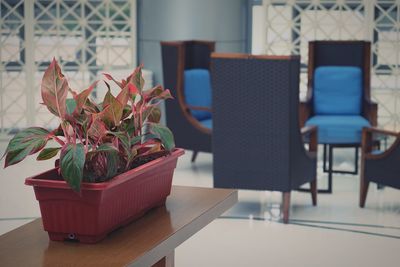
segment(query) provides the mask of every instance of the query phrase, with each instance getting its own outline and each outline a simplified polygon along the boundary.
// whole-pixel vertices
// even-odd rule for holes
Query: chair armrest
[[[207,111],[212,112],[211,108],[207,107],[197,106],[185,105],[181,108],[184,108],[185,113],[186,111],[185,117],[193,127],[202,132],[207,134],[211,134],[211,129],[207,128],[204,126],[192,115],[191,114],[190,110],[194,110]]]
[[[370,158],[378,158],[385,157],[393,147],[397,145],[396,144],[400,142],[400,132],[398,132],[390,131],[376,128],[368,127],[364,127],[362,133],[362,152],[365,157]],[[384,135],[396,137],[398,139],[391,146],[391,147],[381,154],[377,155],[369,154],[372,150],[373,144],[373,134],[376,133]]]
[[[373,127],[365,127],[364,129],[363,127],[363,132],[372,133],[377,133],[385,135],[388,135],[396,137],[400,137],[400,132],[391,131],[382,129],[380,129]]]
[[[301,101],[299,107],[299,123],[300,127],[304,127],[305,123],[311,115],[311,100],[310,98],[303,101]]]
[[[363,109],[363,113],[366,119],[370,122],[371,126],[376,127],[377,125],[378,105],[377,103],[372,101],[369,99],[365,99],[364,102]]]
[[[310,136],[309,141],[310,139],[309,146],[309,151],[311,152],[315,152],[317,151],[318,141],[317,126],[307,126],[302,128],[301,129],[301,134],[304,135],[308,134]]]
[[[193,110],[206,111],[212,112],[212,109],[208,107],[198,106],[196,106],[186,105],[186,108],[190,110]]]

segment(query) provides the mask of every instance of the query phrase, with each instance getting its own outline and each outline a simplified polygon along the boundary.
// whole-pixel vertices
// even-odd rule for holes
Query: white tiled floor
[[[358,176],[346,175],[334,175],[334,194],[318,194],[318,207],[311,206],[311,198],[308,193],[292,192],[291,224],[285,225],[279,222],[281,193],[275,192],[263,192],[239,191],[240,202],[232,209],[185,242],[176,251],[176,267],[231,266],[399,266],[400,258],[400,190],[395,190],[387,187],[383,190],[377,190],[375,185],[370,186],[366,209],[358,208]],[[20,164],[6,169],[0,169],[0,177],[2,184],[0,188],[0,235],[33,219],[41,215],[31,187],[23,185],[25,177],[52,167],[52,162],[36,162],[33,157]],[[195,164],[190,163],[191,152],[188,151],[179,161],[174,178],[174,184],[207,187],[212,187],[212,154],[200,153]],[[351,159],[352,153],[337,153],[342,166],[346,166],[346,160]],[[0,152],[3,153],[6,144],[0,141]],[[324,186],[324,179],[320,179],[320,187]],[[325,174],[319,173],[320,178]]]

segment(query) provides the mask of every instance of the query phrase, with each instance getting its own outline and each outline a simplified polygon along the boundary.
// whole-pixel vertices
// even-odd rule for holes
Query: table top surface
[[[96,244],[83,244],[72,242],[60,242],[50,241],[47,234],[43,229],[40,218],[0,236],[0,266],[128,266],[150,266],[173,251],[180,244],[212,221],[237,202],[237,191],[228,189],[217,189],[179,186],[173,186],[171,194],[167,199],[165,206],[151,210],[141,218],[124,227],[113,232],[104,240]]]

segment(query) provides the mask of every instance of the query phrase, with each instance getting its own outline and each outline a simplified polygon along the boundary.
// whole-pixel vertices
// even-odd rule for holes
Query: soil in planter
[[[166,151],[158,151],[160,152],[153,153],[139,158],[132,162],[130,169],[133,169],[151,161],[161,157],[166,156],[170,154],[170,152]]]
[[[153,153],[148,155],[142,156],[132,162],[130,166],[129,170],[131,170],[142,165],[161,157],[169,155],[171,153],[168,151],[158,151],[160,152]],[[118,175],[124,172],[125,170],[124,171],[120,171],[114,176],[109,178],[101,176],[102,177],[98,177],[93,181],[94,180],[88,182],[93,182],[97,183],[100,182],[104,182],[111,179],[117,175]]]

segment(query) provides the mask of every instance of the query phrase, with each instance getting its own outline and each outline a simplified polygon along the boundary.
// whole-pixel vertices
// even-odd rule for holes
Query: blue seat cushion
[[[209,129],[212,129],[212,119],[204,119],[206,120],[201,120],[200,123],[205,127]]]
[[[379,155],[383,153],[385,151],[379,150],[372,150],[370,153],[373,155]]]
[[[346,144],[361,143],[361,135],[363,127],[370,127],[370,123],[362,116],[355,116],[337,115],[333,116],[323,115],[317,115],[310,118],[306,123],[307,126],[314,125],[318,127],[318,143],[323,144]]]
[[[322,66],[317,68],[316,69],[314,75],[314,89],[313,98],[314,104],[314,114],[319,115],[361,115],[362,87],[362,73],[360,68],[348,66]]]
[[[194,106],[208,107],[211,108],[211,90],[210,75],[208,69],[192,69],[184,71],[184,89],[185,101],[187,105]],[[191,110],[191,114],[198,120],[202,120],[211,118],[211,113],[207,111]]]

